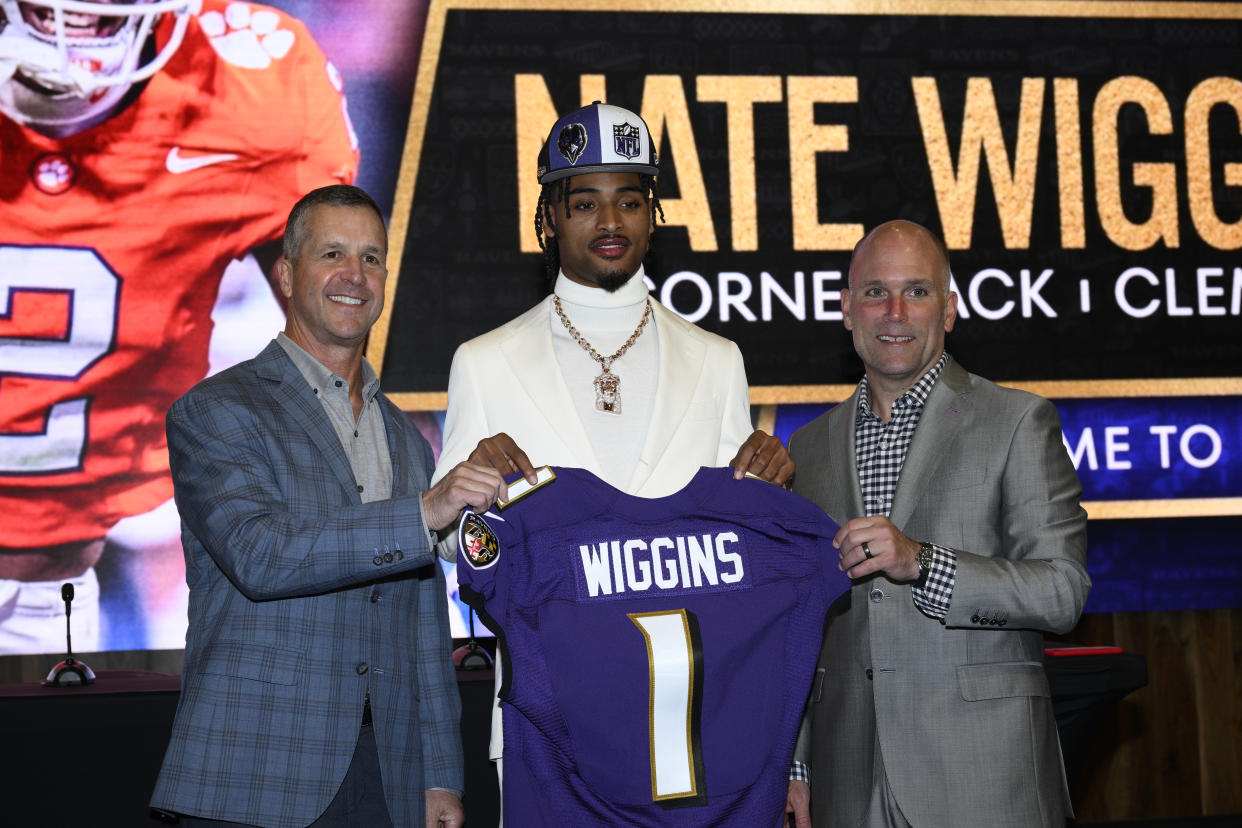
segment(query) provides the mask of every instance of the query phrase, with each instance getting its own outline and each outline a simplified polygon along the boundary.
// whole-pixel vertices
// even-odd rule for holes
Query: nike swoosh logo
[[[237,154],[223,153],[183,157],[179,146],[174,146],[169,151],[166,157],[166,167],[169,173],[178,174],[192,171],[216,164],[234,160],[238,158]]]

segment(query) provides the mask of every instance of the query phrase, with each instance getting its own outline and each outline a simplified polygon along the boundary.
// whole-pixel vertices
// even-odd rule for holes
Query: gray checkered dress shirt
[[[855,421],[855,445],[858,472],[866,514],[889,516],[894,493],[908,450],[928,397],[947,362],[947,355],[942,354],[938,362],[893,404],[887,424],[870,408],[868,380],[865,376],[860,383]],[[933,561],[922,582],[912,586],[912,596],[915,604],[923,613],[940,621],[947,615],[955,581],[956,558],[954,551],[933,544]]]

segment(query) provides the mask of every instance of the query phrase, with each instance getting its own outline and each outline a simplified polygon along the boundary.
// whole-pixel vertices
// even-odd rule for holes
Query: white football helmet
[[[198,11],[200,0],[139,0],[132,2],[109,0],[0,0],[0,111],[8,117],[54,137],[72,134],[108,118],[133,84],[150,77],[167,63],[180,45],[191,16]],[[176,17],[172,35],[158,51],[145,51],[156,24],[165,13]]]

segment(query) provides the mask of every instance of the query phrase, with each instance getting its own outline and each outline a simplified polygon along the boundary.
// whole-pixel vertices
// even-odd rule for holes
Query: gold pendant
[[[621,414],[621,399],[619,391],[620,378],[605,366],[599,376],[594,379],[594,385],[596,392],[595,410],[605,413]]]

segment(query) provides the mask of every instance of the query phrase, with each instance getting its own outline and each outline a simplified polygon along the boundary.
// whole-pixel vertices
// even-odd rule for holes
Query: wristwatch
[[[916,582],[922,584],[925,580],[928,572],[933,564],[934,556],[934,551],[933,546],[929,543],[924,541],[919,543],[920,549],[916,558],[919,570]]]

